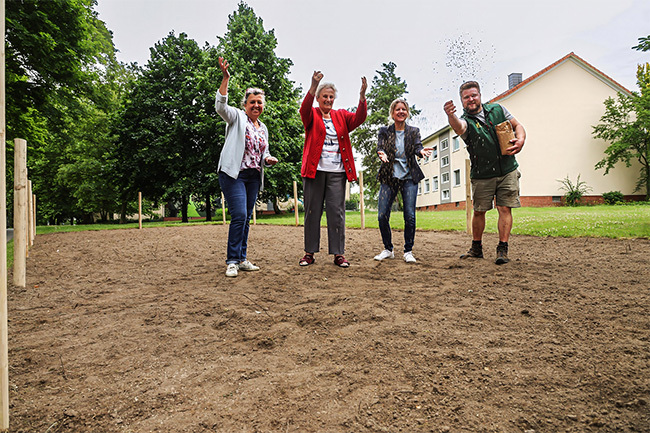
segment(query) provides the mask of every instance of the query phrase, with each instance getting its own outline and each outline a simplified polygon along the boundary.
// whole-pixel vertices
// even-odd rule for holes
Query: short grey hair
[[[319,97],[321,92],[325,89],[332,89],[334,92],[334,96],[336,99],[338,92],[338,91],[336,87],[333,83],[323,83],[318,86],[318,87],[316,91],[316,98],[318,98]]]
[[[394,110],[395,110],[398,103],[401,103],[405,105],[408,116],[409,118],[410,116],[410,108],[408,103],[405,98],[399,97],[392,101],[390,105],[389,112],[389,121],[394,121],[393,114]]]
[[[258,88],[249,88],[247,89],[246,89],[244,97],[242,99],[241,104],[242,108],[245,108],[245,105],[249,96],[252,95],[262,95],[262,101],[264,106],[265,104],[265,93],[262,89]]]

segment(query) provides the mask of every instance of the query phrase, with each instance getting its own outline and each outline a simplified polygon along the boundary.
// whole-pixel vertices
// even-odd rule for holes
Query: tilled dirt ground
[[[9,288],[10,423],[12,432],[617,432],[650,432],[650,240],[570,239],[514,236],[510,243],[511,262],[499,267],[493,263],[497,240],[493,234],[485,237],[486,259],[457,259],[470,245],[464,233],[417,232],[414,251],[419,263],[410,265],[399,258],[376,263],[372,257],[382,249],[378,230],[347,230],[348,269],[337,268],[326,253],[316,254],[316,263],[303,269],[296,264],[302,255],[302,228],[258,225],[251,227],[249,258],[263,269],[228,279],[224,276],[227,225],[68,233],[38,236],[29,256],[26,289]],[[398,245],[403,233],[393,232]]]

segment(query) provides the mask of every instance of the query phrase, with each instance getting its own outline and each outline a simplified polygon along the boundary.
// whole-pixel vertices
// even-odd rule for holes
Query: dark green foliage
[[[624,195],[619,191],[610,191],[612,192],[607,192],[602,194],[603,199],[605,204],[613,205],[616,204],[622,203],[624,200]]]
[[[580,180],[580,175],[578,174],[576,183],[574,183],[570,180],[568,176],[561,180],[557,180],[563,185],[559,188],[565,192],[565,204],[571,206],[578,206],[583,196],[588,192],[593,189],[587,185],[586,182]]]
[[[646,37],[642,37],[638,38],[639,44],[633,47],[632,48],[639,51],[650,51],[650,35]]]
[[[593,135],[610,143],[609,147],[605,151],[606,156],[596,164],[596,169],[605,168],[605,175],[619,162],[623,162],[626,167],[630,167],[633,160],[637,160],[642,165],[635,191],[645,189],[646,200],[650,199],[650,63],[644,65],[639,65],[637,73],[637,81],[640,91],[634,92],[630,95],[619,93],[617,99],[609,98],[605,101],[605,114],[600,118],[601,123],[593,128]]]

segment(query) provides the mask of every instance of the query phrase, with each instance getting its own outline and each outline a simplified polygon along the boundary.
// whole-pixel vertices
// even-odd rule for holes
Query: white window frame
[[[441,167],[445,167],[449,166],[449,156],[447,155],[448,156],[443,156],[441,159]]]
[[[441,174],[441,182],[442,184],[449,183],[450,179],[449,171]]]
[[[424,179],[424,194],[428,194],[430,191],[430,186],[429,179]]]
[[[454,177],[453,175],[454,181],[453,186],[456,187],[461,185],[461,170],[459,169],[453,171]]]
[[[450,194],[450,190],[449,189],[446,189],[442,190],[442,200],[447,200],[451,198]]]
[[[419,183],[418,184],[418,190],[417,194],[420,195],[422,194],[422,182],[421,182]]]
[[[433,176],[432,180],[433,184],[433,188],[432,191],[434,191],[434,192],[439,190],[439,180],[438,176]]]
[[[456,135],[452,139],[452,152],[456,152],[456,151],[460,150],[460,137]]]
[[[431,158],[432,161],[438,159],[438,146],[434,144],[432,153]]]
[[[446,137],[445,139],[441,140],[440,145],[440,150],[443,151],[447,149],[448,149],[449,145],[449,141]]]

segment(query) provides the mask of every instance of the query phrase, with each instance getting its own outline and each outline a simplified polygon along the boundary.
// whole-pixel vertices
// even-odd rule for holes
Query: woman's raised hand
[[[218,60],[220,69],[221,69],[223,76],[223,78],[229,78],[230,74],[228,70],[229,64],[223,57],[219,57]]]

